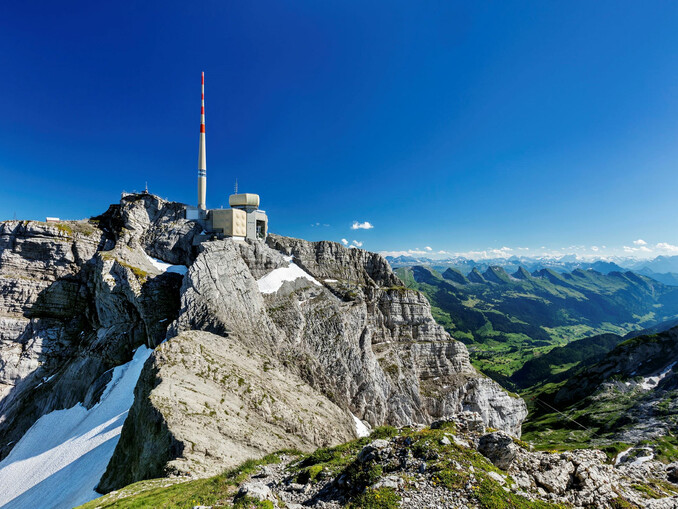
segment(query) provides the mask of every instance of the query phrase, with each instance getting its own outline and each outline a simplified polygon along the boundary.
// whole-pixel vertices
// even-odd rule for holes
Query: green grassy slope
[[[600,359],[569,374],[564,380],[535,388],[523,394],[531,412],[523,428],[523,437],[543,448],[572,448],[597,444],[613,444],[623,434],[628,437],[635,436],[640,442],[654,445],[660,459],[672,461],[678,458],[678,374],[674,371],[667,371],[662,379],[653,388],[643,387],[643,377],[654,376],[678,360],[678,327],[657,334],[643,335],[623,341]],[[651,432],[633,432],[634,428],[643,430],[651,422]]]

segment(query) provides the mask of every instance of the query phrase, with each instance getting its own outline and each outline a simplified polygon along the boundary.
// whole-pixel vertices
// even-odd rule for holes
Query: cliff
[[[252,457],[291,447],[308,451],[356,437],[356,418],[372,426],[422,424],[469,409],[479,413],[486,424],[518,436],[526,411],[524,401],[510,396],[471,366],[465,346],[451,338],[432,318],[428,301],[421,293],[404,288],[382,256],[330,242],[312,242],[271,235],[266,243],[223,240],[194,243],[201,226],[182,218],[182,206],[151,195],[131,195],[92,221],[52,224],[5,222],[0,231],[0,453],[4,458],[29,427],[44,414],[82,402],[86,408],[95,405],[111,378],[111,368],[128,362],[141,344],[155,349],[143,368],[122,434],[98,489],[110,490],[141,479],[166,475],[207,476]],[[165,270],[169,266],[188,267],[180,271]]]

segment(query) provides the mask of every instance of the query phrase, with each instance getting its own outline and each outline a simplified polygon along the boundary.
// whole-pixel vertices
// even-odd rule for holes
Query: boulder
[[[504,470],[508,470],[516,456],[516,447],[511,436],[506,433],[501,431],[497,431],[482,436],[479,440],[478,451],[490,460],[496,466]]]

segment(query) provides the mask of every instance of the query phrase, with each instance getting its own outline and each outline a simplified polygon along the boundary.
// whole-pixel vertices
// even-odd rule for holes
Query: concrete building
[[[230,237],[238,239],[265,239],[268,232],[268,219],[265,211],[259,209],[260,200],[258,195],[249,193],[235,194],[229,197],[230,209],[206,209],[206,158],[205,135],[204,84],[204,71],[201,80],[202,91],[201,102],[201,116],[199,150],[198,171],[198,207],[186,206],[185,218],[201,223],[207,235],[215,235],[219,237]]]
[[[258,194],[243,193],[245,194],[234,194],[229,197],[229,204],[234,211],[243,212],[246,214],[246,238],[266,239],[268,231],[268,219],[265,211],[259,209],[260,199]]]
[[[268,231],[268,219],[265,211],[259,209],[259,196],[250,193],[234,194],[229,197],[230,209],[213,209],[207,211],[206,232],[220,234],[226,237],[232,237],[242,239],[257,239],[262,240],[266,238]]]

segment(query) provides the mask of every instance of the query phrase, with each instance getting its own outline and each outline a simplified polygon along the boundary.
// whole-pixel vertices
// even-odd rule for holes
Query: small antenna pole
[[[234,194],[238,194],[238,182],[237,178],[235,179]]]

